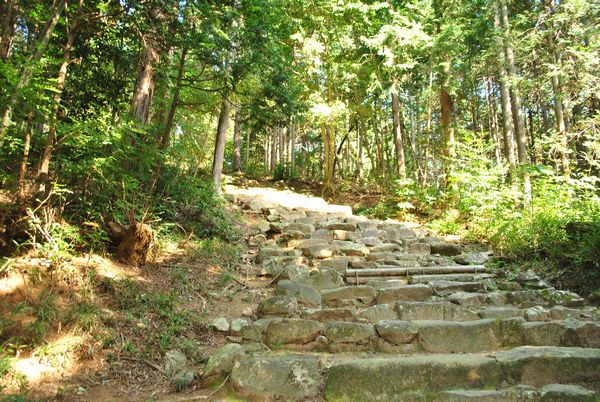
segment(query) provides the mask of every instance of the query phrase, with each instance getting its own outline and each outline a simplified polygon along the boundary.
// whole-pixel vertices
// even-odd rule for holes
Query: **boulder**
[[[323,304],[333,307],[358,306],[368,306],[372,304],[376,297],[377,293],[374,288],[367,286],[349,286],[347,287],[342,287],[335,289],[330,289],[322,291],[322,300]]]
[[[299,319],[284,319],[282,320],[273,320],[268,326],[265,333],[265,341],[267,345],[274,347],[290,344],[304,345],[313,341],[319,336],[322,329],[322,324],[316,321]]]
[[[313,272],[309,277],[303,280],[304,283],[313,288],[320,291],[329,289],[333,289],[343,287],[344,283],[342,276],[335,270],[331,269],[321,269],[321,270]]]
[[[510,384],[526,384],[536,386],[542,386],[554,383],[578,383],[600,381],[600,349],[595,349],[571,347],[557,347],[547,346],[541,347],[525,346],[496,354],[496,359]]]
[[[330,346],[339,344],[369,345],[376,336],[375,330],[373,326],[374,325],[349,322],[332,322],[327,324],[324,333],[325,337],[329,340]],[[335,347],[331,350],[336,352]]]
[[[236,362],[231,373],[231,384],[239,397],[250,400],[262,401],[285,400],[294,401],[317,400],[322,386],[323,379],[317,359],[309,356],[278,355],[276,356],[254,356]]]
[[[454,256],[462,254],[462,246],[458,244],[442,242],[437,242],[439,243],[434,243],[430,244],[432,254],[438,254],[444,256]]]
[[[427,255],[431,254],[431,248],[430,244],[425,243],[415,242],[410,245],[408,250],[410,254],[419,255]]]
[[[592,402],[597,401],[596,394],[595,392],[578,385],[562,384],[550,384],[543,386],[540,392],[541,396],[541,402]]]
[[[406,344],[411,343],[416,340],[419,331],[415,325],[409,321],[385,320],[376,324],[375,328],[379,336],[388,342],[397,345]]]
[[[391,303],[399,301],[423,301],[432,296],[433,292],[430,286],[422,284],[416,285],[408,285],[396,288],[386,289],[379,291],[379,294],[377,298],[377,303],[380,304]]]
[[[287,296],[275,296],[271,298],[263,301],[259,304],[258,308],[258,312],[259,316],[270,315],[290,316],[294,314],[298,308],[298,302],[296,298]]]
[[[377,305],[358,310],[356,316],[357,320],[364,321],[371,323],[377,323],[383,320],[393,320],[397,319],[397,314],[391,306],[387,304],[379,304]]]
[[[245,350],[240,344],[231,343],[222,347],[210,355],[204,369],[203,374],[204,378],[216,377],[213,382],[219,378],[224,377],[229,374],[237,358],[245,355]]]
[[[417,326],[419,333],[419,342],[422,348],[428,352],[451,353],[474,352],[492,351],[498,349],[501,345],[498,335],[496,321],[492,319],[482,319],[482,320],[462,322],[442,321],[416,321],[412,322]]]
[[[288,280],[283,280],[278,283],[276,294],[295,298],[299,304],[316,307],[321,305],[321,295],[319,291],[308,285],[303,283],[295,282]]]
[[[474,253],[464,253],[460,255],[455,256],[454,259],[455,262],[462,265],[481,265],[486,263],[490,258],[488,252],[476,252]]]

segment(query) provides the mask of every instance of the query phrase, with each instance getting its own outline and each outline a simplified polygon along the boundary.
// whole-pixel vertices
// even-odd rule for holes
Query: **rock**
[[[229,323],[227,319],[223,317],[213,319],[211,323],[211,327],[216,330],[221,332],[225,332],[229,331]]]
[[[415,320],[445,320],[445,309],[451,304],[444,302],[437,302],[433,303],[429,302],[398,302],[396,305],[396,310],[400,320],[404,320],[408,321]]]
[[[425,243],[412,243],[409,247],[409,253],[416,255],[427,255],[431,254],[431,247],[429,244]]]
[[[258,234],[258,235],[250,237],[250,239],[248,241],[248,245],[252,247],[260,246],[266,242],[267,241],[267,237],[263,234]]]
[[[255,260],[257,264],[262,264],[267,258],[272,257],[294,256],[293,250],[288,250],[280,248],[268,248],[264,247],[266,248],[262,248],[256,256]]]
[[[213,379],[213,381],[225,376],[228,375],[236,360],[238,358],[245,355],[245,350],[240,344],[232,343],[222,347],[210,355],[203,371],[203,377],[205,378],[218,377]]]
[[[184,368],[187,364],[187,359],[184,353],[178,350],[170,350],[165,354],[165,358],[163,366],[165,376],[171,378]]]
[[[331,322],[326,325],[324,335],[329,340],[330,345],[343,344],[368,345],[374,339],[376,335],[374,327],[370,324],[366,324],[347,322]],[[334,346],[332,351],[336,351]]]
[[[266,275],[264,274],[274,277],[281,274],[284,269],[288,266],[292,264],[305,265],[309,262],[305,257],[288,256],[284,256],[282,257],[271,257],[264,261],[261,266],[261,274]]]
[[[357,228],[356,224],[352,223],[349,223],[338,222],[334,223],[326,224],[325,229],[332,231],[353,231]],[[334,237],[335,239],[335,235],[334,233]]]
[[[271,298],[264,301],[259,304],[258,311],[258,315],[273,315],[290,316],[294,314],[298,308],[298,302],[296,298],[287,296],[275,296]]]
[[[276,294],[285,296],[295,298],[299,304],[316,307],[321,305],[321,295],[319,291],[310,286],[303,283],[293,282],[289,280],[283,280],[278,283]]]
[[[510,300],[512,304],[518,305],[525,308],[531,307],[545,303],[539,291],[535,290],[523,290],[521,291],[517,291],[510,293]]]
[[[250,320],[246,318],[238,318],[233,320],[232,320],[230,328],[231,332],[238,333],[245,327],[251,324]]]
[[[530,270],[525,272],[518,275],[516,279],[517,283],[521,285],[526,288],[535,289],[540,289],[548,287],[547,283],[542,280],[534,271]]]
[[[407,344],[416,340],[418,333],[417,327],[410,322],[406,321],[389,320],[385,320],[376,324],[375,328],[380,337],[395,345]]]
[[[566,328],[567,328],[572,339],[570,340],[574,345],[587,348],[600,348],[600,323],[594,322],[584,322],[568,318],[563,323]]]
[[[334,240],[333,244],[338,247],[341,253],[348,256],[367,256],[369,253],[369,249],[363,244],[350,242],[346,241],[342,241]]]
[[[302,282],[310,276],[310,269],[307,265],[299,264],[290,264],[285,267],[282,273],[279,278],[281,280],[288,279],[295,282]]]
[[[550,309],[549,313],[552,320],[562,320],[568,318],[579,318],[581,314],[580,310],[570,308],[558,305],[560,306],[555,306]]]
[[[600,349],[596,349],[569,347],[557,347],[547,346],[541,347],[525,346],[496,354],[496,359],[509,382],[513,384],[526,384],[536,386],[541,386],[553,383],[576,383],[591,382],[600,380]]]
[[[348,256],[349,265],[351,268],[360,269],[372,268],[376,266],[376,263],[372,261],[368,261],[362,256],[350,256],[349,258]]]
[[[410,390],[418,391],[418,395],[425,395],[429,392],[461,387],[471,388],[477,386],[495,388],[500,382],[500,374],[494,359],[476,355],[415,355],[386,358],[353,359],[342,363],[334,364],[331,368],[325,384],[324,399],[330,401],[396,401],[407,400],[399,396]]]
[[[550,321],[551,317],[550,312],[541,306],[536,306],[534,307],[528,308],[524,310],[524,316],[527,321]]]
[[[462,254],[462,246],[458,244],[440,242],[436,243],[430,244],[432,254],[438,254],[444,256],[454,256]]]
[[[260,319],[246,326],[241,329],[241,336],[243,341],[247,341],[262,342],[264,333],[266,332],[266,329],[271,322],[278,318],[271,317]]]
[[[267,221],[260,221],[255,225],[258,230],[262,233],[266,233],[270,231],[271,229],[271,223]]]
[[[331,268],[340,273],[344,274],[348,266],[349,262],[348,257],[344,256],[339,256],[327,259],[319,261],[319,266],[322,268]]]
[[[329,289],[333,289],[343,287],[344,283],[342,276],[336,271],[331,269],[322,269],[322,270],[313,272],[310,276],[302,281],[309,286],[315,289],[320,291]]]
[[[390,223],[384,222],[377,227],[381,230],[383,230],[387,233],[386,238],[388,241],[397,240],[413,239],[417,237],[415,232],[401,224],[395,223]]]
[[[379,253],[370,253],[367,257],[367,261],[373,261],[382,262],[393,261],[395,260],[395,256],[393,253],[389,253],[385,252],[381,253],[377,252]]]
[[[317,239],[329,241],[333,239],[333,234],[331,231],[324,229],[319,229],[311,233],[311,239]]]
[[[451,321],[471,321],[480,319],[477,314],[474,307],[467,306],[463,306],[449,303],[451,304],[444,306],[444,319]]]
[[[315,245],[303,250],[304,255],[319,259],[323,259],[332,257],[336,253],[337,249],[336,247],[331,245],[325,244],[321,244],[319,245]]]
[[[308,225],[312,225],[312,226],[316,225],[317,221],[314,217],[299,217],[295,219],[295,223],[305,224]]]
[[[171,383],[179,390],[181,390],[191,385],[194,379],[194,372],[193,372],[189,370],[182,370],[173,377]]]
[[[322,309],[314,309],[306,310],[304,314],[304,318],[321,322],[344,321],[355,321],[355,310],[350,308],[324,308]]]
[[[399,301],[423,301],[432,296],[433,292],[430,286],[422,284],[416,285],[408,285],[396,288],[386,289],[380,291],[376,302],[379,304],[391,303]]]
[[[457,292],[448,296],[448,300],[453,303],[463,306],[480,306],[486,303],[486,296],[482,294],[477,293]]]
[[[308,356],[279,355],[277,356],[257,356],[238,361],[233,368],[231,375],[231,383],[238,396],[249,400],[264,401],[280,400],[293,401],[318,400],[323,381],[319,366],[316,358]]]
[[[475,292],[482,289],[482,284],[479,282],[463,282],[448,280],[438,280],[430,282],[430,286],[435,290],[436,294],[440,295],[444,295],[453,293],[458,291],[469,292]]]
[[[379,238],[375,237],[364,237],[362,238],[357,240],[357,242],[361,243],[369,247],[374,247],[381,244],[382,242]]]
[[[526,322],[523,317],[515,317],[503,319],[499,321],[499,338],[502,345],[506,346],[519,345],[523,345],[524,339],[524,332],[523,327]]]
[[[489,307],[485,308],[479,312],[479,316],[484,319],[498,319],[500,320],[508,318],[517,317],[523,317],[523,311],[515,307]]]
[[[552,289],[543,289],[540,295],[552,305],[560,305],[568,307],[576,307],[584,305],[585,301],[582,297],[575,293],[571,292]]]
[[[309,238],[311,239],[306,239],[301,242],[296,247],[306,253],[311,247],[316,246],[323,245],[327,245],[330,243],[326,240],[322,239]]]
[[[493,390],[460,390],[446,391],[439,394],[439,401],[450,402],[476,401],[491,402],[518,401],[538,401],[539,397],[537,392],[534,387],[523,385],[516,386],[507,389]]]
[[[252,308],[250,307],[245,307],[242,311],[242,315],[245,317],[252,317],[254,314],[254,312]]]
[[[312,225],[300,223],[291,223],[285,226],[285,231],[298,231],[308,235],[315,231],[315,227]]]
[[[550,384],[543,386],[540,393],[541,395],[541,402],[551,402],[592,402],[597,401],[595,392],[580,386],[565,384]]]
[[[316,321],[299,319],[285,319],[283,320],[273,320],[268,326],[265,335],[265,340],[266,344],[273,347],[277,347],[281,345],[292,344],[303,345],[313,341],[319,336],[322,328],[322,324]]]
[[[402,250],[401,249],[401,247],[396,244],[392,243],[384,243],[375,246],[371,248],[371,252],[374,253],[391,253]]]
[[[464,265],[480,265],[484,264],[489,260],[489,256],[487,252],[478,252],[474,253],[466,253],[459,255],[455,256],[454,261],[459,264]]]
[[[378,291],[383,289],[396,288],[408,285],[408,279],[391,279],[389,280],[372,280],[367,282],[366,285],[373,287]]]
[[[350,287],[342,287],[335,289],[330,289],[322,291],[322,300],[323,304],[333,307],[358,306],[370,306],[375,299],[377,295],[377,293],[374,288],[367,286],[354,286]]]
[[[487,293],[486,298],[486,303],[491,305],[498,306],[504,306],[508,304],[510,304],[510,294],[506,292],[502,291],[494,291],[496,292],[491,292]]]
[[[346,230],[331,230],[333,237],[334,240],[350,240],[349,232]]]
[[[305,238],[305,233],[298,231],[289,231],[287,230],[283,233],[282,233],[277,242],[282,245],[289,247],[295,247],[302,242]]]
[[[374,306],[369,307],[359,310],[356,314],[356,318],[359,320],[363,320],[370,323],[377,323],[383,320],[393,320],[397,319],[396,313],[390,305],[386,304],[379,304]]]
[[[492,351],[501,346],[497,333],[496,321],[491,319],[482,319],[482,320],[463,322],[441,321],[416,321],[412,322],[417,326],[419,333],[419,342],[424,350],[431,352],[447,353]]]

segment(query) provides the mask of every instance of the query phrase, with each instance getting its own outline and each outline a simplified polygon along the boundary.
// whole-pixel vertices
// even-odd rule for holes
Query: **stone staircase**
[[[241,206],[257,223],[248,243],[256,252],[255,263],[260,266],[259,274],[272,277],[274,294],[258,304],[253,320],[245,320],[231,339],[239,342],[226,345],[210,357],[204,371],[205,383],[219,383],[228,378],[230,391],[238,398],[250,400],[404,401],[459,401],[475,399],[482,401],[526,400],[535,401],[597,401],[600,389],[600,309],[589,306],[577,294],[552,288],[533,275],[526,275],[511,281],[485,267],[488,253],[464,253],[461,245],[426,236],[410,225],[390,220],[380,221],[352,215],[350,207],[330,205],[319,199],[267,190],[258,194],[248,190],[228,188],[227,197]]]

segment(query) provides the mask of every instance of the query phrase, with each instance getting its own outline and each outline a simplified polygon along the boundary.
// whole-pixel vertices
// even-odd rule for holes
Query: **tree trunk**
[[[181,90],[184,72],[187,53],[188,50],[187,47],[182,47],[181,53],[179,62],[178,73],[176,81],[176,85],[174,89],[173,96],[166,123],[163,132],[160,144],[160,149],[164,150],[168,147],[170,139],[170,135],[174,122],[175,113],[179,103],[180,90]]]
[[[46,23],[41,37],[39,41],[36,45],[36,51],[31,54],[22,69],[17,84],[8,99],[3,114],[2,121],[0,127],[0,146],[8,130],[11,123],[12,111],[21,97],[21,92],[28,84],[34,72],[36,65],[42,58],[48,45],[57,23],[66,5],[66,0],[55,0],[52,5],[49,19]]]
[[[501,15],[504,34],[503,39],[506,57],[508,78],[512,113],[517,143],[517,151],[519,164],[522,165],[528,164],[528,157],[526,148],[527,142],[527,135],[524,124],[524,118],[522,113],[520,93],[516,81],[516,75],[514,49],[510,37],[510,30],[507,7],[505,1],[501,0],[497,0],[496,6],[500,8]],[[524,183],[524,194],[527,201],[531,201],[531,181],[529,172],[525,169],[521,169],[521,173]]]
[[[505,65],[505,57],[501,40],[499,36],[496,45],[496,54],[498,65],[499,82],[501,97],[501,106],[503,117],[504,149],[504,153],[506,158],[509,163],[509,174],[514,179],[515,163],[513,124],[513,119],[509,92],[508,87],[508,77]],[[495,3],[494,24],[497,33],[500,33],[500,11]]]
[[[291,136],[291,140],[290,159],[290,177],[294,178],[295,170],[295,159],[296,137],[296,126],[293,122],[291,126],[290,125],[291,130],[290,134]]]
[[[553,73],[551,77],[551,83],[553,91],[553,102],[556,120],[556,128],[557,128],[561,143],[561,167],[564,174],[570,174],[570,167],[567,130],[563,104],[562,100],[563,96],[560,80],[557,74]],[[554,39],[551,32],[548,32],[547,37],[547,43],[554,65],[558,65],[560,61],[555,48]]]
[[[72,19],[72,23],[69,27],[68,16],[65,16],[65,20],[67,32],[67,40],[63,49],[63,60],[60,66],[57,79],[56,90],[53,99],[53,106],[52,113],[49,118],[49,130],[47,136],[46,143],[43,151],[37,176],[38,180],[40,184],[39,191],[43,192],[48,181],[49,167],[56,139],[58,116],[62,95],[65,85],[68,67],[71,61],[71,52],[74,39],[74,34],[78,27],[78,17],[81,12],[83,4],[83,0],[79,0],[78,8]]]
[[[272,175],[273,172],[274,174],[275,169],[277,154],[277,143],[276,143],[278,135],[278,131],[277,133],[278,128],[276,128],[271,130],[271,151],[269,169]]]
[[[404,150],[403,139],[404,135],[403,130],[403,125],[401,119],[401,113],[397,90],[397,82],[394,80],[392,87],[392,95],[393,135],[397,164],[397,171],[398,175],[401,180],[406,180],[407,175],[406,170],[406,164]]]
[[[29,158],[31,141],[31,133],[33,122],[34,112],[30,110],[28,117],[27,122],[24,126],[24,133],[25,135],[23,151],[23,158],[20,166],[18,179],[18,183],[21,191],[23,190],[23,186],[29,162]]]
[[[451,186],[454,187],[454,181],[451,180],[452,173],[454,169],[454,160],[456,155],[455,150],[455,138],[453,120],[453,100],[449,92],[450,67],[449,62],[443,62],[442,64],[440,94],[441,120],[440,122],[441,126],[443,149],[443,157],[444,171],[446,175],[446,182],[450,181]]]
[[[245,165],[246,169],[248,169],[250,156],[250,144],[252,128],[248,128],[246,133],[246,137],[245,156]]]
[[[488,109],[488,126],[490,137],[493,147],[494,156],[496,165],[501,166],[501,156],[500,151],[501,147],[500,140],[498,134],[498,128],[497,111],[495,99],[493,99],[492,82],[492,78],[488,76],[485,80],[486,86],[486,101]]]
[[[155,83],[155,75],[154,66],[159,58],[159,54],[152,39],[147,36],[142,36],[143,48],[140,57],[140,68],[134,90],[134,93],[131,105],[131,115],[134,120],[145,125],[149,122],[150,110]]]
[[[1,24],[0,43],[0,60],[5,61],[10,57],[15,33],[15,29],[18,15],[18,1],[14,0],[0,0],[0,20]]]
[[[227,131],[231,106],[227,93],[224,93],[218,123],[215,144],[215,148],[213,160],[212,173],[213,182],[215,187],[215,191],[219,194],[221,194],[221,179],[222,175]]]
[[[236,172],[242,172],[241,149],[241,131],[242,133],[241,117],[240,106],[235,106],[234,126],[233,149],[233,170]]]

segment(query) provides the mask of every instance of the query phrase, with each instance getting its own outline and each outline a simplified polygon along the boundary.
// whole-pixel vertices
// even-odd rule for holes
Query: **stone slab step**
[[[475,282],[495,278],[496,276],[495,274],[487,273],[480,273],[476,274],[468,273],[459,273],[455,274],[444,274],[418,275],[410,276],[409,281],[413,284],[424,283],[428,283],[436,281],[466,282]]]
[[[410,276],[417,275],[438,274],[481,273],[485,272],[485,265],[473,265],[471,266],[445,266],[423,267],[407,267],[385,266],[379,266],[378,268],[356,269],[346,269],[346,277],[379,276]]]
[[[395,314],[388,305],[365,309],[352,317],[357,321],[335,321],[336,315],[346,313],[345,309],[331,310],[332,321],[312,314],[313,320],[292,318],[288,319],[278,318],[244,327],[241,332],[242,339],[247,343],[258,342],[274,350],[285,350],[329,352],[336,353],[344,351],[368,351],[390,353],[412,353],[417,352],[440,353],[465,353],[490,352],[507,347],[528,345],[545,346],[568,346],[600,348],[600,323],[579,321],[572,319],[548,322],[528,322],[522,317],[499,320],[493,319],[483,319],[467,321],[425,320],[402,320],[384,319]]]

